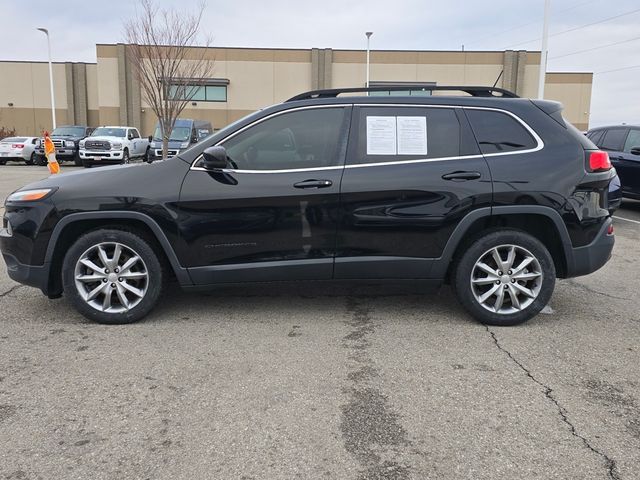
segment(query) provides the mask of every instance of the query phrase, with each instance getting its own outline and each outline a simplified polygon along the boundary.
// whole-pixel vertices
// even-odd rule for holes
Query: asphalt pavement
[[[201,295],[173,290],[144,322],[123,326],[93,325],[75,312],[64,298],[50,301],[38,291],[12,282],[0,266],[0,479],[516,479],[635,479],[640,469],[640,298],[638,294],[640,255],[640,202],[625,202],[615,219],[616,245],[611,262],[593,275],[559,282],[547,312],[515,328],[486,327],[470,319],[446,288],[425,295],[417,286],[351,287],[311,284],[288,286],[236,286]],[[47,175],[44,167],[0,166],[0,200],[17,187]]]

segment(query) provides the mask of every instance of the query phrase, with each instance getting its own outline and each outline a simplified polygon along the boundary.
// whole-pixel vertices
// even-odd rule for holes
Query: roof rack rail
[[[508,90],[496,87],[480,86],[443,86],[439,85],[427,86],[420,84],[413,85],[409,84],[404,84],[400,85],[389,85],[369,87],[353,88],[345,88],[314,90],[299,94],[285,101],[289,102],[300,100],[307,100],[321,98],[334,98],[341,94],[346,93],[389,91],[405,91],[409,90],[428,91],[460,91],[475,97],[520,98],[516,94]]]

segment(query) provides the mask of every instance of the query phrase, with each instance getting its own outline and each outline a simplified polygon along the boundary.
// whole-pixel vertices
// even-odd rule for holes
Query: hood
[[[66,140],[76,142],[86,137],[78,136],[64,136],[50,135],[51,140]],[[40,137],[40,141],[44,141],[44,137]]]

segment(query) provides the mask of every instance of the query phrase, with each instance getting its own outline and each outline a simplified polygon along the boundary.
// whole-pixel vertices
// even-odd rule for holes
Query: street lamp
[[[365,34],[367,38],[366,64],[366,88],[369,88],[370,78],[370,38],[373,33],[374,32],[366,32]]]
[[[538,96],[539,99],[544,99],[544,93],[547,67],[548,45],[548,26],[549,20],[550,0],[545,0],[544,8],[543,29],[541,52],[541,58],[539,75]]]
[[[48,52],[48,61],[49,69],[50,85],[51,101],[52,117],[53,129],[57,128],[56,127],[55,100],[54,93],[54,84],[52,67],[51,52],[49,32],[46,28],[36,28],[45,34],[47,38]]]

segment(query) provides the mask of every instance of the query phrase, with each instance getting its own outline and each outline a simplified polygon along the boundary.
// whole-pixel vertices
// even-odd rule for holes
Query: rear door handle
[[[294,184],[293,187],[303,189],[320,188],[326,188],[332,186],[332,181],[324,179],[322,180],[311,179],[303,181]]]
[[[446,174],[442,175],[442,179],[447,180],[460,180],[460,181],[477,179],[481,178],[481,173],[474,171],[457,171]]]

